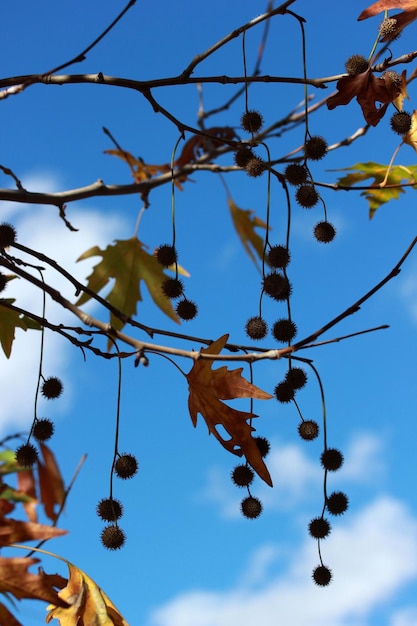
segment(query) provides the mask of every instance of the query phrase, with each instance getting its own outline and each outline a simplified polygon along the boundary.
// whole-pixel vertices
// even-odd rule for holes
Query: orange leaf
[[[59,593],[60,598],[68,602],[66,607],[55,606],[52,602],[47,608],[49,612],[46,618],[46,623],[48,623],[53,619],[58,619],[60,626],[73,626],[78,623],[81,626],[129,626],[113,604],[103,591],[99,588],[93,580],[87,576],[84,572],[67,561],[70,575],[67,586]]]
[[[37,522],[37,516],[36,507],[38,503],[36,496],[35,478],[32,469],[25,469],[18,472],[17,471],[18,491],[26,495],[30,498],[22,503],[28,518],[31,522]]]
[[[194,426],[196,426],[198,412],[202,415],[206,422],[210,433],[214,435],[224,448],[230,452],[239,456],[245,455],[247,461],[259,475],[268,485],[272,486],[271,478],[252,433],[255,429],[248,423],[249,419],[256,417],[253,413],[239,411],[220,401],[239,398],[269,399],[273,397],[252,384],[241,376],[242,368],[234,370],[228,370],[226,366],[213,370],[211,360],[199,359],[194,364],[187,377],[190,392],[188,404],[190,415]],[[206,348],[201,349],[200,353],[218,355],[226,343],[229,335],[224,335]],[[231,437],[227,440],[223,439],[217,429],[217,425],[222,425]]]
[[[0,545],[9,545],[13,543],[27,541],[35,539],[40,540],[47,539],[66,534],[67,531],[63,530],[47,525],[40,524],[33,522],[25,522],[19,521],[9,518],[2,518],[0,521]]]
[[[403,138],[404,143],[410,145],[417,153],[417,109],[412,114],[412,122],[410,130],[406,134]]]
[[[55,522],[57,518],[57,514],[55,511],[55,505],[60,506],[63,504],[65,493],[64,483],[54,456],[51,450],[44,444],[40,442],[39,444],[45,464],[38,460],[38,469],[40,489],[40,494],[41,500],[44,506],[45,513],[49,519]]]
[[[382,42],[390,40],[398,36],[403,29],[417,18],[417,0],[378,0],[363,11],[358,18],[359,21],[372,17],[386,10],[395,9],[400,9],[404,12],[393,15],[388,16],[396,20],[395,31],[389,35],[381,39]]]
[[[28,567],[39,562],[39,559],[26,557],[22,557],[10,558],[0,557],[0,593],[9,593],[18,599],[37,599],[67,607],[67,602],[59,597],[56,588],[62,588],[65,584],[67,580],[56,574],[46,574],[39,568],[39,574],[32,574],[27,571]]]

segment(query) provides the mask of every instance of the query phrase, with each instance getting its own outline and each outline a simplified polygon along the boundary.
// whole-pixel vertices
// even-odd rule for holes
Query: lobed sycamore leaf
[[[126,240],[116,240],[115,245],[110,245],[103,251],[97,245],[83,253],[77,260],[82,260],[95,256],[101,256],[103,260],[93,268],[93,272],[88,278],[88,287],[98,294],[111,279],[115,279],[114,285],[107,296],[107,301],[128,317],[133,317],[136,313],[137,302],[142,301],[140,289],[140,282],[144,281],[154,302],[169,318],[178,323],[179,321],[170,301],[164,294],[162,290],[162,284],[167,277],[162,268],[154,256],[145,251],[144,244],[134,237]],[[124,325],[123,321],[111,314],[111,326],[119,331]],[[77,306],[83,304],[91,298],[88,294],[83,293],[77,302]],[[188,274],[185,270],[179,267],[179,273]]]
[[[417,19],[417,0],[379,0],[362,11],[358,18],[359,21],[372,17],[386,10],[395,9],[399,9],[404,12],[392,15],[388,16],[397,21],[396,25],[395,34],[396,36],[408,25]],[[381,39],[382,42],[390,40],[390,36],[387,36]]]
[[[261,261],[263,259],[264,247],[264,240],[255,231],[256,227],[267,229],[267,225],[260,218],[255,215],[253,210],[239,208],[230,196],[228,199],[228,204],[233,222],[235,228],[247,253],[254,263],[257,265],[257,260],[254,252]]]
[[[362,183],[369,179],[373,179],[373,184],[376,187],[371,187],[360,193],[367,199],[369,206],[369,217],[372,218],[379,207],[393,199],[398,199],[403,192],[404,194],[404,188],[400,185],[403,183],[417,182],[417,165],[409,166],[392,166],[387,177],[386,184],[382,187],[377,186],[384,181],[389,166],[371,162],[359,163],[343,170],[350,173],[338,179],[338,184],[349,187],[354,187],[355,184]],[[398,185],[395,187],[388,187],[391,185]]]
[[[62,589],[66,583],[66,579],[56,574],[46,574],[40,567],[37,575],[27,571],[30,566],[39,562],[39,559],[28,557],[0,557],[0,593],[11,594],[17,599],[38,599],[47,602],[56,604],[62,607],[67,606],[67,602],[58,595],[56,589]],[[7,622],[0,622],[3,624],[7,625]]]
[[[46,624],[56,618],[61,626],[73,626],[78,625],[83,626],[129,626],[112,602],[96,583],[81,570],[68,562],[69,578],[67,585],[58,594],[60,599],[66,602],[66,606],[59,606],[53,602],[46,608],[49,612],[46,618]]]
[[[242,368],[230,370],[225,366],[213,370],[211,361],[204,359],[197,359],[187,376],[189,387],[189,394],[188,407],[194,427],[196,426],[198,412],[202,415],[209,429],[209,433],[214,435],[224,448],[230,452],[239,456],[244,455],[247,461],[257,473],[268,485],[272,486],[272,481],[268,470],[264,462],[256,442],[252,435],[254,428],[247,421],[257,416],[253,413],[239,411],[225,404],[222,400],[228,400],[239,398],[270,399],[272,396],[252,384],[241,376]],[[226,334],[205,348],[201,349],[200,353],[219,354],[227,342],[228,335]],[[217,425],[222,425],[231,437],[227,440],[223,439],[217,429]]]

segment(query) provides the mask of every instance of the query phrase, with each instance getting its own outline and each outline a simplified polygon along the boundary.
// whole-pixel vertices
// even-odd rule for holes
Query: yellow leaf
[[[12,345],[15,338],[15,329],[18,327],[25,331],[27,330],[27,326],[22,316],[17,312],[8,308],[1,306],[2,299],[0,299],[0,340],[5,355],[8,359],[11,353]],[[14,299],[7,299],[6,302],[13,304]]]
[[[412,124],[410,129],[403,138],[404,143],[410,145],[417,153],[417,110],[414,110],[412,114]]]
[[[210,433],[214,435],[224,448],[230,452],[239,456],[244,455],[247,461],[258,474],[268,485],[272,486],[272,480],[252,433],[255,429],[248,423],[249,419],[256,417],[254,413],[238,411],[221,401],[240,398],[269,399],[273,397],[252,384],[241,376],[243,368],[229,370],[224,366],[213,371],[211,360],[197,359],[187,377],[190,395],[188,403],[190,415],[194,426],[196,426],[198,412],[202,415],[206,422]],[[218,355],[227,342],[228,335],[224,335],[199,352]],[[222,425],[231,437],[227,440],[223,439],[217,429],[217,425]]]
[[[257,262],[254,252],[262,261],[264,249],[264,240],[255,231],[256,227],[266,229],[266,225],[261,219],[254,215],[254,210],[242,209],[237,206],[231,197],[228,198],[228,203],[232,219],[236,230],[246,251],[256,266]]]
[[[170,301],[164,294],[162,290],[162,283],[166,280],[167,276],[153,255],[146,252],[143,244],[134,236],[127,240],[116,240],[115,245],[109,245],[104,251],[96,246],[79,256],[78,261],[94,256],[101,256],[103,260],[94,267],[93,272],[88,279],[88,287],[96,293],[100,292],[113,277],[115,280],[114,285],[106,297],[108,302],[128,317],[133,317],[136,313],[137,302],[142,300],[140,289],[140,282],[144,281],[155,304],[169,317],[178,324],[179,321]],[[123,321],[111,314],[111,326],[119,331],[124,325]],[[81,305],[90,299],[89,294],[83,293],[76,305]]]
[[[51,604],[46,608],[49,612],[46,618],[46,623],[48,623],[53,619],[58,619],[60,626],[129,626],[112,602],[96,583],[82,571],[67,561],[69,572],[69,578],[67,586],[59,592],[59,598],[67,603],[69,606],[64,607]]]

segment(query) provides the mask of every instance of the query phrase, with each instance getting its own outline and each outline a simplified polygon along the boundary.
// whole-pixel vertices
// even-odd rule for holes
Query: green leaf
[[[88,278],[88,288],[98,293],[106,286],[111,279],[115,279],[114,285],[106,297],[108,302],[128,317],[133,317],[137,311],[137,303],[142,300],[140,288],[140,282],[144,281],[155,304],[169,317],[178,323],[179,321],[170,301],[164,294],[162,290],[162,283],[167,277],[162,268],[153,255],[147,253],[142,243],[136,237],[126,240],[116,240],[115,245],[110,245],[103,251],[97,245],[83,253],[77,260],[83,260],[95,256],[101,256],[102,260],[93,268],[93,272]],[[123,321],[111,314],[111,324],[117,331],[124,327]],[[89,294],[83,293],[76,305],[82,305],[90,299]]]
[[[372,218],[379,207],[393,199],[398,199],[404,190],[402,183],[417,182],[417,165],[409,166],[392,166],[387,177],[385,185],[382,188],[376,187],[384,181],[389,166],[372,162],[359,163],[343,170],[335,170],[350,172],[345,176],[339,178],[338,184],[343,186],[352,187],[369,179],[373,180],[372,184],[376,188],[370,188],[361,192],[361,196],[365,197],[369,204],[369,217]],[[400,185],[394,188],[389,185]]]
[[[266,224],[259,218],[255,215],[253,210],[239,208],[235,203],[231,197],[228,198],[228,203],[232,219],[236,230],[247,253],[255,264],[257,266],[258,266],[256,257],[254,253],[262,260],[264,251],[264,241],[262,237],[255,232],[255,228],[257,227],[266,229]]]
[[[2,302],[6,302],[12,304],[16,299],[0,299],[0,341],[6,358],[10,358],[12,347],[12,345],[15,338],[15,329],[18,327],[26,331],[28,327],[27,320],[17,312],[1,305]]]

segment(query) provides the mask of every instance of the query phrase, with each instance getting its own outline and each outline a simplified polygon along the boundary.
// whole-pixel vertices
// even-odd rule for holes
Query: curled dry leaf
[[[337,84],[337,93],[327,99],[327,107],[331,110],[340,105],[347,105],[355,96],[361,108],[366,122],[372,126],[376,126],[385,114],[388,104],[392,102],[399,96],[402,91],[402,87],[392,80],[389,72],[385,73],[382,77],[376,77],[370,68],[361,74],[342,77]],[[382,104],[382,106],[377,106],[377,102]]]
[[[81,570],[67,561],[70,576],[66,587],[59,592],[59,599],[65,605],[53,602],[46,608],[49,612],[46,618],[46,624],[56,618],[61,626],[73,626],[77,624],[87,626],[129,626],[112,602],[96,583]]]
[[[378,0],[363,11],[358,18],[359,21],[372,17],[386,10],[395,9],[400,9],[404,12],[398,14],[390,15],[390,19],[395,19],[397,23],[394,34],[396,36],[408,25],[417,19],[417,0]],[[382,42],[389,40],[393,35],[381,38]]]
[[[254,413],[238,411],[221,401],[240,398],[269,399],[273,397],[252,384],[241,376],[242,368],[230,370],[225,366],[213,370],[211,361],[207,359],[197,359],[187,377],[190,395],[188,403],[190,415],[194,426],[196,426],[198,412],[202,415],[206,422],[210,433],[214,435],[224,448],[230,452],[239,456],[244,455],[251,466],[268,485],[272,486],[271,478],[252,433],[255,429],[248,423],[249,419],[256,417]],[[224,335],[206,348],[201,349],[200,353],[218,355],[227,342],[228,335]],[[222,425],[230,436],[228,440],[223,439],[217,429],[218,425]]]

